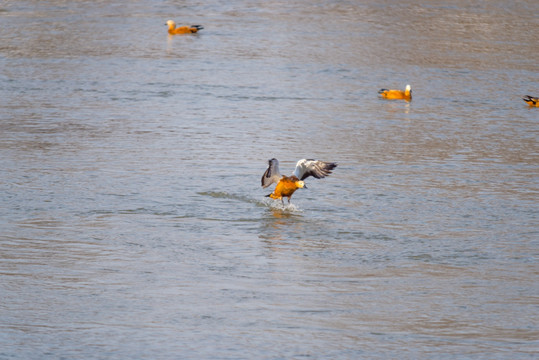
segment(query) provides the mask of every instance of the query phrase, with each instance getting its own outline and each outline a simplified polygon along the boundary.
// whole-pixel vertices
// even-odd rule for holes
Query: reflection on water
[[[0,4],[0,99],[0,229],[0,358],[299,358],[534,358],[538,350],[537,185],[538,166],[537,131],[538,110],[521,101],[523,94],[539,95],[538,49],[528,35],[539,32],[537,1],[439,2],[384,1],[344,2],[173,2],[43,2],[27,0]],[[340,163],[331,177],[312,181],[288,206],[264,197],[270,190],[260,188],[260,178],[271,157],[282,159],[282,168],[291,168],[299,158],[316,158]],[[195,36],[168,37],[164,23],[170,17],[182,23],[200,23],[206,28]],[[409,82],[414,90],[413,102],[383,101],[376,92],[381,88],[401,88]]]

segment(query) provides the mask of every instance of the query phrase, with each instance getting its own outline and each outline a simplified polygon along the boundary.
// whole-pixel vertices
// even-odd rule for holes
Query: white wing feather
[[[332,171],[338,164],[331,162],[325,162],[317,160],[309,159],[302,159],[297,162],[295,170],[294,175],[301,180],[303,180],[310,176],[320,179],[325,177],[332,173]]]

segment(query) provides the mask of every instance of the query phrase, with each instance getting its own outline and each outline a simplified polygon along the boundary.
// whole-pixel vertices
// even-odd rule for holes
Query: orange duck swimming
[[[319,179],[327,176],[333,172],[330,171],[337,167],[337,163],[308,159],[302,159],[298,161],[293,175],[289,176],[284,176],[279,173],[279,161],[274,158],[268,161],[269,166],[268,167],[261,179],[262,187],[265,188],[274,183],[277,183],[277,185],[272,193],[266,196],[275,199],[280,199],[284,206],[283,197],[287,197],[289,203],[292,196],[295,191],[300,188],[307,188],[303,180],[311,176]]]
[[[183,34],[197,33],[198,31],[203,29],[203,26],[199,25],[183,26],[176,28],[176,23],[172,20],[168,20],[166,24],[167,26],[168,24],[168,32],[170,35]]]
[[[529,95],[527,95],[522,98],[529,106],[534,107],[539,107],[539,97],[533,97]]]
[[[394,99],[401,99],[405,100],[410,101],[412,97],[412,92],[411,87],[410,85],[406,85],[406,87],[404,91],[400,90],[396,90],[380,89],[378,93],[384,98],[393,100]]]

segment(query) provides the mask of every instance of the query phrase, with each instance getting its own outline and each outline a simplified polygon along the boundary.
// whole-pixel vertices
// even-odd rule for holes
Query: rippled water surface
[[[539,96],[539,3],[535,1],[302,1],[19,1],[0,2],[0,359],[283,359],[287,358],[536,359],[539,352],[538,109],[528,107],[520,98],[527,94]],[[315,158],[340,163],[331,176],[321,180],[307,178],[308,189],[297,190],[289,207],[265,197],[271,190],[260,188],[260,178],[272,156],[280,160],[283,173],[291,173],[298,158]],[[182,24],[204,24],[198,35],[168,37],[164,23],[171,18]],[[377,98],[378,88],[401,88],[412,84],[413,101],[387,101]]]

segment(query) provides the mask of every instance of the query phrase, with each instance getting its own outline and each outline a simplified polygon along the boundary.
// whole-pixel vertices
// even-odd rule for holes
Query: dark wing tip
[[[327,168],[330,170],[331,170],[335,169],[338,165],[338,163],[332,162],[330,163],[326,163]]]
[[[325,161],[323,168],[322,167],[323,173],[323,177],[327,176],[331,174],[333,169],[334,169],[337,167],[337,163],[331,162],[332,163],[326,162]]]
[[[318,162],[316,168],[311,171],[307,171],[302,177],[301,180],[303,180],[310,176],[312,176],[318,179],[324,178],[332,173],[332,170],[336,168],[338,164],[334,162],[320,162],[322,161]]]

